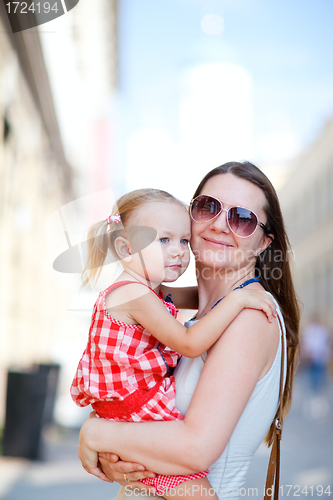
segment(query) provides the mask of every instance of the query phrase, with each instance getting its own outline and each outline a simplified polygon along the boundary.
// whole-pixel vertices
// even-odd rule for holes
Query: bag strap
[[[280,465],[280,442],[282,438],[283,417],[282,412],[282,403],[284,380],[284,369],[285,347],[285,343],[283,329],[279,314],[277,318],[279,322],[281,333],[281,341],[282,343],[280,380],[279,397],[279,401],[280,401],[278,409],[273,421],[275,426],[273,442],[268,467],[265,490],[264,500],[270,500],[273,493],[273,483],[274,485],[274,500],[278,500],[279,496]]]

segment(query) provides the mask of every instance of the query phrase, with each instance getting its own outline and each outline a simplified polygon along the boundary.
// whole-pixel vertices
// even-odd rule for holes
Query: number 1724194
[[[59,8],[58,3],[59,0],[55,2],[41,1],[43,2],[32,2],[28,4],[28,2],[21,2],[11,1],[6,4],[8,14],[24,14],[29,12],[38,14],[43,13],[47,14],[51,12],[58,13]]]
[[[303,486],[297,485],[282,485],[279,487],[280,495],[283,496],[298,497],[305,496],[314,497],[319,497],[324,495],[331,496],[331,489],[330,485],[326,486],[320,485],[312,485],[308,486],[308,485]]]

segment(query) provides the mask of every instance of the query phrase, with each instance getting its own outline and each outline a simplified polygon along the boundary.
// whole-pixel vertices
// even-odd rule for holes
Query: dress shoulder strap
[[[97,310],[106,310],[105,300],[108,293],[115,289],[127,284],[140,284],[144,286],[153,292],[164,304],[169,310],[174,317],[176,317],[179,311],[172,301],[170,302],[164,299],[162,294],[160,295],[157,293],[149,286],[144,283],[137,281],[128,280],[125,280],[114,283],[100,293],[96,302]]]
[[[156,294],[158,296],[159,296],[153,289],[144,283],[140,282],[141,281],[129,280],[124,280],[122,281],[121,281],[114,283],[104,290],[104,291],[100,293],[105,296],[106,295],[111,291],[124,285],[129,284],[140,284],[146,287]]]

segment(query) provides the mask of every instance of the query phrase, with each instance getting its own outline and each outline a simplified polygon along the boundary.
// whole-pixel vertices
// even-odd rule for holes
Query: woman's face
[[[270,244],[271,240],[265,234],[262,228],[258,226],[252,235],[246,238],[237,237],[230,229],[227,223],[227,212],[223,210],[218,217],[211,221],[198,223],[192,220],[191,246],[199,266],[216,270],[221,269],[235,271],[244,268],[254,268],[256,257]],[[207,181],[200,194],[214,197],[221,201],[226,209],[236,206],[247,208],[256,214],[260,222],[266,223],[267,219],[264,209],[266,202],[265,195],[261,189],[247,180],[238,177],[230,173],[215,175]]]

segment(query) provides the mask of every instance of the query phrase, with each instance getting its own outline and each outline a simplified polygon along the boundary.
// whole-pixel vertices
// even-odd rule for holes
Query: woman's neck
[[[197,269],[198,273],[198,278],[199,310],[197,316],[199,318],[206,314],[216,302],[237,287],[249,279],[254,278],[255,274],[253,266],[242,268],[236,271],[234,270],[227,270],[223,269],[215,270],[206,268],[200,272],[200,268]]]

